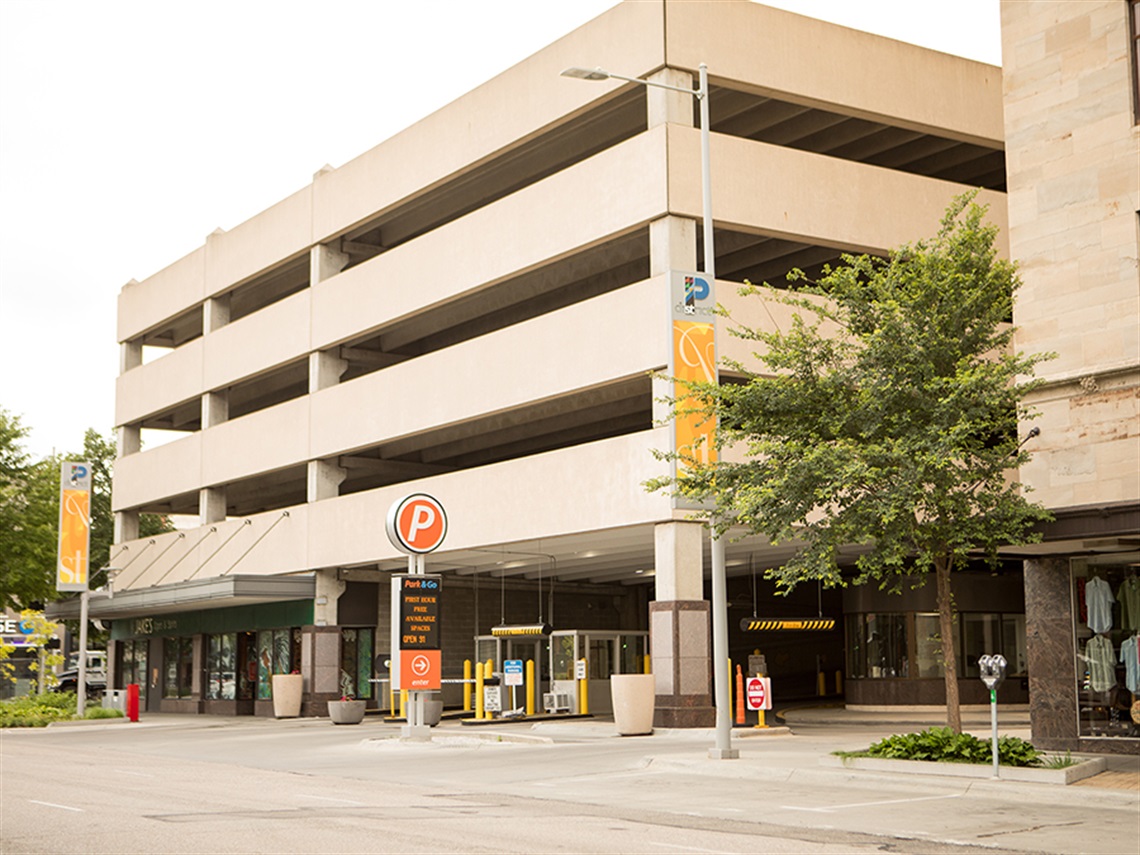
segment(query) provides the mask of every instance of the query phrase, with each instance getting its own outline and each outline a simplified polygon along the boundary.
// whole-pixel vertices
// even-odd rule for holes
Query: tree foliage
[[[689,460],[676,480],[652,483],[691,498],[714,502],[720,526],[737,525],[777,543],[795,542],[801,547],[793,558],[768,573],[785,592],[804,580],[819,580],[826,586],[873,582],[896,591],[909,577],[935,572],[943,638],[951,638],[952,604],[950,573],[977,552],[995,559],[1000,546],[1028,540],[1030,525],[1049,516],[1009,476],[1028,456],[1017,434],[1018,420],[1032,417],[1021,404],[1034,368],[1046,355],[1022,355],[1012,351],[1012,300],[1019,283],[1014,266],[996,255],[997,227],[984,223],[984,211],[968,193],[950,205],[935,238],[894,249],[886,259],[847,255],[815,283],[793,270],[791,290],[781,298],[797,309],[789,330],[768,331],[739,327],[731,333],[756,343],[763,370],[733,362],[725,367],[744,378],[744,383],[696,384],[689,389],[699,411],[717,417],[717,446],[747,451],[707,466]],[[954,645],[944,644],[949,723],[960,731]],[[838,562],[839,548],[856,544],[868,547],[845,576]],[[771,292],[748,288],[758,299],[771,299]]]
[[[58,463],[53,457],[32,463],[22,443],[28,432],[18,417],[0,408],[0,607],[6,610],[18,610],[35,601],[43,602],[55,598],[54,578],[58,525]]]
[[[91,429],[86,430],[82,452],[66,456],[54,455],[32,462],[22,444],[28,432],[17,417],[0,408],[0,607],[17,611],[35,602],[47,602],[60,597],[54,588],[58,543],[60,462],[65,459],[89,461],[92,465],[91,536],[89,552],[92,572],[104,566],[109,560],[114,524],[111,503],[112,476],[116,450],[114,441]],[[140,518],[140,536],[146,537],[173,529],[169,519],[161,515],[143,514]],[[106,579],[91,573],[91,587],[101,587]]]

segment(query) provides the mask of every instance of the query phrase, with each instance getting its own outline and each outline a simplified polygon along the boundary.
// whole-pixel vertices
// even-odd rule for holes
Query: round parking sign
[[[441,545],[447,533],[447,521],[445,512],[440,502],[430,495],[420,493],[407,496],[393,503],[388,512],[386,524],[387,535],[394,546],[402,552],[417,554],[429,553]]]

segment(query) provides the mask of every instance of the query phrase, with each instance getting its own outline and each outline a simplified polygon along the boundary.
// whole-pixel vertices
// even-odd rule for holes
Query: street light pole
[[[87,654],[90,589],[86,588],[80,593],[80,611],[79,650],[77,676],[77,714],[80,718],[84,717],[86,712],[87,686],[86,674],[87,668]],[[104,572],[108,573],[108,585],[110,585],[114,574],[118,573],[122,568],[105,565],[92,573],[92,579],[99,573]]]
[[[733,759],[739,755],[731,746],[730,692],[729,682],[725,544],[717,529],[717,519],[714,514],[709,521],[712,563],[712,593],[714,698],[716,713],[716,743],[708,754],[715,759]],[[698,65],[698,88],[694,90],[639,78],[629,77],[596,68],[570,67],[561,72],[561,76],[594,81],[616,79],[651,87],[686,93],[697,99],[699,105],[701,152],[703,236],[702,271],[711,282],[715,282],[715,258],[712,213],[709,96],[707,65],[703,62]]]

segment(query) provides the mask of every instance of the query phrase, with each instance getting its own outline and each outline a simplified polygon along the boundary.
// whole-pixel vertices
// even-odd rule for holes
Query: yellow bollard
[[[818,695],[821,697],[826,695],[826,681],[825,674],[822,670],[817,673],[817,685]]]
[[[400,689],[400,717],[407,720],[406,709],[408,698],[408,690],[404,689]]]
[[[579,681],[579,709],[578,711],[580,715],[589,715],[588,690],[588,664],[585,658],[580,661],[587,667],[586,673],[587,677]]]
[[[758,723],[755,727],[762,728],[767,728],[765,710],[761,708],[758,712]]]
[[[475,719],[480,720],[484,718],[484,669],[481,664],[475,670]]]
[[[526,700],[526,716],[533,716],[535,712],[535,664],[533,660],[527,660],[526,665],[526,682],[525,686]]]
[[[651,674],[651,658],[649,654],[645,654],[643,657],[643,674]]]
[[[394,718],[396,713],[395,696],[395,690],[392,684],[391,680],[389,680],[389,700],[390,716]]]
[[[472,710],[472,685],[470,681],[472,677],[472,661],[465,658],[464,662],[463,677],[464,681],[463,688],[463,710],[466,712]]]
[[[493,677],[494,672],[493,665],[493,660],[488,658],[484,664],[484,678],[488,680]]]
[[[835,670],[835,692],[838,696],[843,694],[843,675],[841,670]]]

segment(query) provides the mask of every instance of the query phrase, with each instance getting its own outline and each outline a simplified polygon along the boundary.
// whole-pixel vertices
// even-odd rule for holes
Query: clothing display
[[[1121,627],[1127,631],[1135,631],[1140,630],[1140,577],[1133,575],[1124,580],[1117,590],[1116,598],[1121,606]]]
[[[1112,607],[1116,601],[1109,585],[1103,578],[1093,577],[1088,580],[1085,590],[1088,616],[1087,625],[1095,633],[1105,633],[1112,629],[1113,623]]]
[[[1125,667],[1125,687],[1135,695],[1140,685],[1140,650],[1138,650],[1138,636],[1132,636],[1124,641],[1121,645],[1119,660]]]
[[[1106,636],[1098,635],[1088,641],[1085,648],[1085,657],[1089,671],[1090,686],[1093,691],[1100,692],[1108,691],[1116,685],[1116,678],[1115,671],[1117,660],[1111,641]]]

